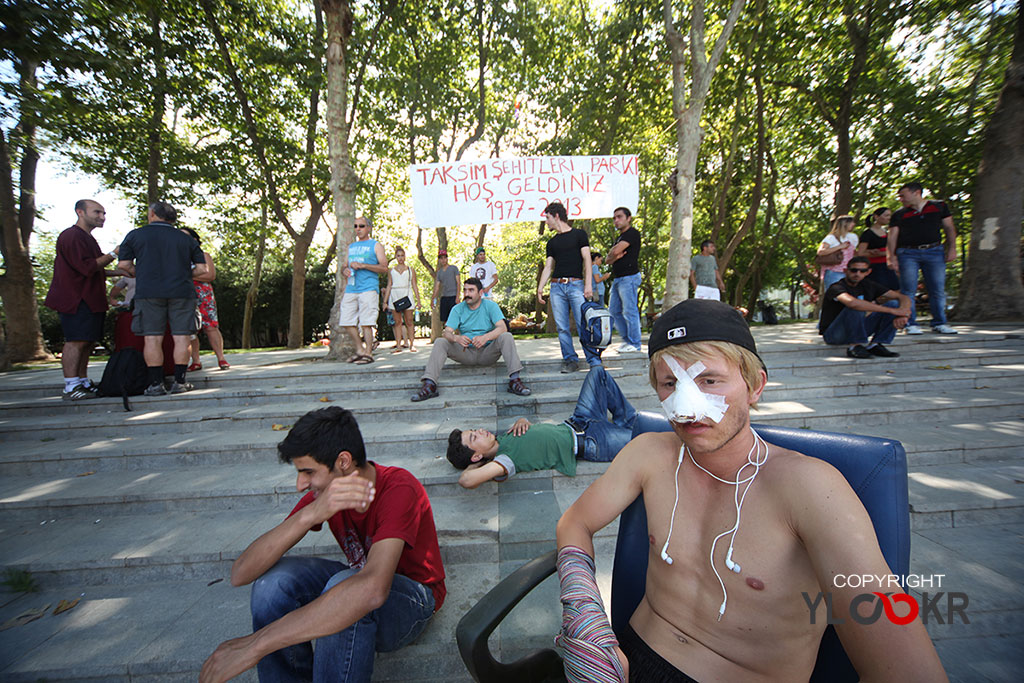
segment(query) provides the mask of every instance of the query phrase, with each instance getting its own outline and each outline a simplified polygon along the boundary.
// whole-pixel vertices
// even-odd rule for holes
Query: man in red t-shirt
[[[416,639],[445,599],[444,573],[431,506],[421,483],[403,468],[381,466],[366,460],[365,448],[356,420],[350,411],[334,406],[310,412],[299,419],[278,447],[281,461],[295,465],[299,492],[307,492],[284,521],[252,543],[234,562],[231,572],[232,585],[253,584],[251,601],[254,634],[223,642],[204,664],[199,679],[205,683],[225,681],[256,665],[261,680],[315,680],[370,681],[375,653],[395,650]],[[320,531],[325,520],[345,554],[346,562],[306,556],[284,556],[310,531]]]
[[[105,255],[90,232],[105,224],[105,211],[103,206],[92,200],[79,200],[75,205],[77,223],[60,233],[57,241],[52,280],[44,305],[58,311],[65,340],[61,356],[65,387],[62,396],[63,400],[80,400],[97,397],[96,387],[86,375],[90,353],[102,336],[104,316],[108,307],[106,293],[104,268],[116,259],[118,248]]]

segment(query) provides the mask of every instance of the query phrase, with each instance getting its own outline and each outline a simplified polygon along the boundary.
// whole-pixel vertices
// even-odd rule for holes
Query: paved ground
[[[232,370],[193,373],[197,391],[182,396],[133,399],[134,412],[124,413],[117,398],[68,405],[59,400],[59,370],[25,370],[0,376],[0,563],[6,571],[28,572],[41,588],[37,593],[0,592],[0,623],[49,604],[40,619],[0,632],[0,677],[4,680],[194,680],[199,665],[217,642],[248,631],[247,592],[224,581],[232,560],[252,539],[278,521],[296,500],[293,474],[275,461],[274,446],[287,426],[309,409],[337,403],[357,412],[372,459],[409,468],[425,483],[433,504],[448,576],[449,598],[423,637],[402,652],[378,657],[374,680],[468,680],[454,645],[454,624],[479,597],[522,562],[553,547],[554,521],[604,467],[582,462],[576,479],[542,471],[466,492],[455,485],[456,473],[443,458],[445,437],[453,426],[507,427],[519,415],[556,422],[570,413],[583,375],[559,375],[557,339],[519,342],[533,396],[521,399],[505,392],[502,369],[448,368],[441,380],[441,398],[417,405],[409,402],[430,349],[391,355],[386,344],[371,367],[321,362],[322,348],[231,355]],[[900,336],[893,347],[903,355],[897,362],[853,361],[820,344],[809,323],[754,330],[771,379],[756,421],[798,427],[896,437],[906,445],[911,470],[912,572],[945,575],[943,589],[968,593],[970,622],[928,626],[953,681],[1018,681],[1024,630],[1024,504],[1020,486],[1024,479],[1024,329],[1011,326],[964,327],[958,337]],[[533,646],[547,646],[558,623],[556,587],[550,579],[515,610],[491,643],[506,660]],[[656,410],[657,403],[646,383],[646,357],[608,353],[605,364],[636,406]],[[615,525],[598,538],[599,572],[606,592]],[[333,540],[312,533],[293,552],[337,555]],[[82,598],[72,610],[53,616],[58,600]]]

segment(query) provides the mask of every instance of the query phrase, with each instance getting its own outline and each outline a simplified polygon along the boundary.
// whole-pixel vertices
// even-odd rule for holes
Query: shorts
[[[93,313],[84,300],[79,303],[76,312],[71,314],[59,313],[59,317],[65,341],[74,341],[97,342],[102,338],[105,312]]]
[[[702,285],[697,285],[694,294],[694,298],[699,299],[709,299],[711,300],[720,301],[720,291],[717,287],[713,287]]]
[[[379,292],[375,291],[356,293],[346,292],[343,296],[340,309],[339,324],[344,327],[358,326],[363,327],[371,327],[376,326],[378,318]]]
[[[168,325],[172,335],[182,336],[196,334],[196,300],[191,298],[149,298],[145,299],[135,298],[133,302],[132,332],[140,336],[163,336]]]
[[[698,683],[694,679],[677,669],[670,663],[658,654],[633,630],[632,626],[627,623],[623,631],[619,636],[619,645],[629,663],[629,680],[633,682],[654,683]]]

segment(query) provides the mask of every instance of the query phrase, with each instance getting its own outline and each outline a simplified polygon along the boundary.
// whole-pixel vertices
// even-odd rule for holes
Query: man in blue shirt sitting
[[[452,308],[441,337],[434,342],[432,351],[422,378],[422,385],[411,401],[418,402],[438,396],[437,382],[446,359],[450,358],[461,364],[470,365],[494,365],[500,357],[504,358],[509,371],[508,392],[521,396],[529,396],[531,392],[519,378],[523,366],[515,347],[513,336],[508,332],[503,313],[494,301],[482,298],[483,285],[479,279],[472,277],[465,280],[463,288],[463,301]]]

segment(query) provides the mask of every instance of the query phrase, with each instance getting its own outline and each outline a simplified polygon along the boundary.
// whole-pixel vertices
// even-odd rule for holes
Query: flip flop
[[[405,347],[396,347],[390,352],[393,353],[399,353],[406,349],[403,348]]]
[[[362,355],[352,362],[355,364],[360,365],[364,365],[369,364],[374,362],[374,358],[372,356]]]
[[[363,356],[359,354],[357,354],[352,356],[345,362],[350,363],[355,363],[360,360]]]

